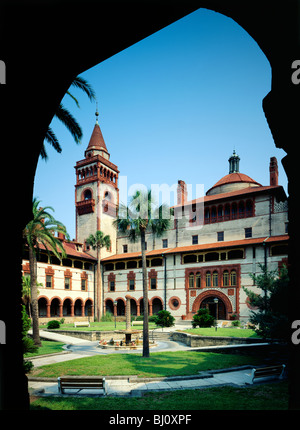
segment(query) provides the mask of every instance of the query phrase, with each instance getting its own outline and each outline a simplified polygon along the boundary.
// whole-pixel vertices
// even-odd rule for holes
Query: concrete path
[[[106,377],[106,394],[109,396],[140,396],[147,392],[152,392],[187,389],[202,389],[210,387],[226,385],[245,386],[250,382],[251,366],[242,366],[242,367],[229,370],[203,372],[189,377],[153,378],[142,379],[131,377]],[[30,358],[36,368],[48,364],[52,364],[84,357],[96,355],[105,355],[113,353],[124,353],[124,351],[102,349],[98,347],[98,341],[94,342],[60,334],[41,330],[39,335],[44,338],[64,342],[65,344],[65,351],[59,354],[40,356],[36,358]],[[29,387],[31,395],[48,396],[59,396],[57,380],[49,382],[40,380],[28,379]],[[158,342],[157,347],[151,348],[150,352],[188,350],[209,350],[213,351],[216,347],[206,347],[192,348],[178,342],[168,341]],[[102,390],[81,390],[79,395],[76,390],[66,390],[66,395],[90,396],[103,394]],[[127,350],[126,353],[140,353],[140,350]],[[232,346],[228,344],[228,348],[237,347],[237,345]]]
[[[213,371],[189,377],[165,378],[148,378],[144,381],[141,377],[141,382],[137,382],[139,378],[117,377],[119,378],[106,377],[106,396],[128,396],[139,397],[148,392],[157,392],[188,389],[202,389],[212,387],[228,385],[241,386],[245,386],[250,383],[251,367],[239,369],[221,373]],[[31,395],[46,396],[60,396],[57,382],[29,381]],[[64,396],[80,396],[103,395],[103,390],[81,390],[79,394],[77,390],[65,390]]]

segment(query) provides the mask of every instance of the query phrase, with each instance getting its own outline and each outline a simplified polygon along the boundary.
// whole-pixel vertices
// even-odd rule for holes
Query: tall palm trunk
[[[143,331],[143,357],[149,357],[150,353],[149,352],[149,335],[148,312],[148,297],[147,274],[146,260],[145,245],[145,230],[146,229],[142,228],[140,229],[141,235],[141,243],[142,259],[143,281],[143,304],[144,308]]]
[[[36,346],[41,346],[41,343],[39,335],[39,325],[38,304],[37,281],[37,260],[35,252],[30,246],[29,248],[29,252],[30,274],[30,281],[31,297],[32,317],[32,321],[33,339]]]
[[[102,280],[100,263],[101,259],[101,247],[97,246],[97,279],[96,286],[97,284],[96,299],[96,312],[97,320],[100,321],[102,317]]]

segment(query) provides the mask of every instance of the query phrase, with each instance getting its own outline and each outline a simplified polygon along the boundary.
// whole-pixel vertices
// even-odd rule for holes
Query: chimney
[[[177,202],[178,206],[180,204],[182,205],[186,203],[187,199],[187,188],[185,182],[181,180],[178,180],[177,193]]]
[[[270,186],[277,186],[278,184],[278,166],[276,157],[271,157],[270,160],[270,164],[269,168],[270,174]]]
[[[65,234],[61,233],[63,232],[58,232],[57,235],[58,239],[62,240],[63,242],[65,239]]]

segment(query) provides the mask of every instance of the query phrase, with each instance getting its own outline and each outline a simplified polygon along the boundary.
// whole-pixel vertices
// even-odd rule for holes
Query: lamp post
[[[216,306],[216,322],[215,329],[217,332],[217,328],[218,312],[218,298],[214,298],[214,302]]]
[[[117,309],[117,300],[114,300],[113,304],[114,306],[114,310],[115,324],[115,330],[116,328],[116,323]]]

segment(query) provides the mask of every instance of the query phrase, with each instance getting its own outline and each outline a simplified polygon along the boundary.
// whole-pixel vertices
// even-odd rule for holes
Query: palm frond
[[[73,100],[78,108],[80,108],[80,106],[78,100],[68,91],[65,93],[70,96]]]
[[[95,101],[96,100],[96,96],[94,91],[90,84],[83,78],[79,76],[77,76],[73,81],[71,85],[80,89],[85,92],[88,97],[91,101]]]
[[[80,126],[76,120],[68,110],[60,103],[60,104],[56,112],[56,115],[59,120],[65,125],[70,132],[74,139],[77,144],[80,143],[83,133],[82,135],[82,130]]]

